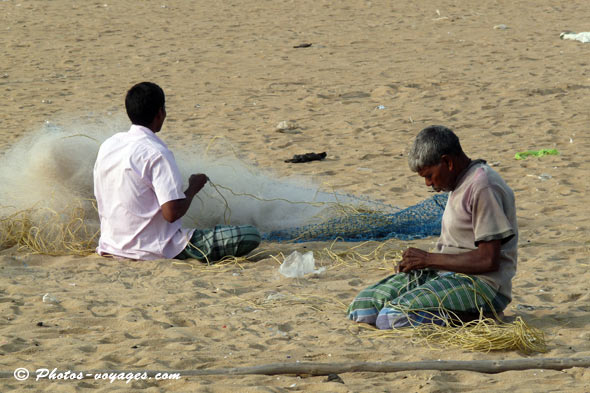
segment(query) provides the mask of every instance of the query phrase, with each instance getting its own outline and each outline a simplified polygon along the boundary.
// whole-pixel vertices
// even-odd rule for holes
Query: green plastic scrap
[[[555,149],[542,149],[538,150],[532,150],[521,152],[515,154],[515,159],[520,160],[528,158],[526,157],[534,156],[539,157],[547,155],[559,155],[559,152]]]

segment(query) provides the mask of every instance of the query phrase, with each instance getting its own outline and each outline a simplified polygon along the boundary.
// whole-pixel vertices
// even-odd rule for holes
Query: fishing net
[[[293,241],[297,242],[318,241],[327,241],[337,239],[348,241],[386,240],[392,238],[407,240],[423,238],[440,234],[442,216],[449,194],[436,195],[408,208],[391,213],[380,211],[363,211],[345,212],[339,217],[329,219],[316,223],[303,226],[271,231],[263,234],[263,239],[270,241]],[[389,206],[390,210],[394,210],[394,206]]]

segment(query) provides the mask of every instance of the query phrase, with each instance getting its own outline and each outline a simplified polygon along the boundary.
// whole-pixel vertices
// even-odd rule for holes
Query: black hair
[[[142,82],[135,85],[128,90],[125,100],[125,105],[128,116],[133,124],[140,125],[147,127],[150,125],[160,110],[165,108],[165,96],[163,91],[157,84],[150,82]]]

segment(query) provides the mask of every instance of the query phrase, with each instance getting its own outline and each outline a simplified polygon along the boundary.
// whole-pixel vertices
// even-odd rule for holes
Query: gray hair
[[[408,163],[410,168],[413,172],[417,172],[426,167],[432,166],[439,163],[443,155],[451,155],[456,156],[463,153],[458,137],[454,134],[452,130],[446,127],[438,125],[434,125],[423,129],[416,137],[410,149],[408,156]]]

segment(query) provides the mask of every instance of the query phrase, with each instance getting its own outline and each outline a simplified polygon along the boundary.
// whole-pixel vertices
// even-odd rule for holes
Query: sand
[[[222,137],[243,161],[279,177],[297,176],[314,182],[324,189],[365,196],[394,205],[409,206],[431,195],[419,177],[409,171],[404,152],[417,131],[430,124],[443,124],[455,129],[470,157],[487,159],[516,191],[520,232],[519,266],[508,316],[520,316],[546,333],[548,353],[527,355],[516,352],[477,353],[459,349],[443,350],[416,345],[405,338],[370,338],[345,318],[343,307],[361,289],[388,273],[376,260],[359,265],[338,265],[326,258],[315,261],[328,269],[324,275],[294,280],[278,275],[278,264],[270,255],[326,248],[327,243],[291,244],[264,243],[254,262],[222,269],[173,264],[170,260],[142,262],[75,256],[47,257],[8,249],[0,253],[0,370],[9,372],[18,367],[66,370],[139,369],[167,370],[248,366],[279,362],[306,362],[456,360],[590,356],[588,269],[590,203],[588,150],[589,44],[559,40],[560,31],[589,31],[590,10],[582,0],[557,5],[549,0],[476,2],[466,0],[429,2],[356,1],[243,1],[234,3],[194,1],[96,2],[0,0],[0,41],[4,49],[0,62],[0,146],[4,151],[45,124],[124,119],[123,98],[127,87],[146,79],[160,84],[167,93],[168,118],[160,136],[175,150],[205,145],[214,137]],[[325,381],[326,377],[268,376],[186,377],[173,381],[115,381],[19,382],[12,378],[0,379],[1,391],[163,391],[244,392],[323,391],[338,392],[555,391],[582,392],[590,390],[590,371],[576,368],[563,371],[516,371],[490,375],[466,372],[341,373],[344,384]],[[327,160],[303,164],[283,163],[294,154],[327,151]],[[562,154],[518,161],[513,156],[521,150],[555,148]],[[299,133],[279,133],[274,127],[283,120],[297,123]],[[410,245],[430,249],[435,238],[395,244],[400,250]],[[43,303],[42,298],[47,292],[59,300],[59,304]],[[311,48],[292,48],[300,43],[312,43]]]

